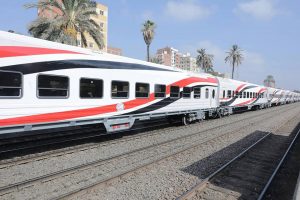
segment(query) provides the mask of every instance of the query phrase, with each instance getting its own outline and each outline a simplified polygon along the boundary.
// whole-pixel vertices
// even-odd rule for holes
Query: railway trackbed
[[[234,123],[231,123],[217,127],[178,138],[154,144],[117,155],[87,163],[33,178],[9,184],[0,188],[0,197],[6,199],[22,197],[23,199],[32,198],[60,199],[78,192],[120,177],[139,169],[189,150],[190,150],[206,143],[212,143],[216,140],[222,140],[222,138],[229,134],[233,134],[239,130],[261,123],[261,119],[271,113],[268,112],[252,118],[251,120],[247,119],[247,123],[241,127],[230,129],[228,128]],[[220,135],[209,134],[204,136],[199,133],[209,132],[213,129],[218,129],[221,127],[230,130]],[[246,119],[244,119],[239,121],[240,122]]]
[[[195,200],[200,199],[214,200],[229,199],[256,199],[261,200],[265,198],[265,195],[273,179],[279,170],[287,155],[297,139],[299,138],[300,132],[300,123],[298,125],[290,136],[274,135],[270,133],[264,136],[248,148],[212,173],[206,178],[196,184],[178,198],[176,200],[184,200],[191,199]],[[285,132],[285,125],[279,128],[280,132]]]
[[[118,138],[112,136],[114,140],[112,141],[109,140],[104,143],[99,143],[105,135],[100,135],[99,132],[94,132],[94,133],[90,130],[85,129],[80,135],[79,137],[71,137],[63,138],[61,135],[57,138],[51,138],[50,140],[44,139],[40,139],[43,141],[36,140],[32,145],[25,143],[21,145],[16,146],[7,148],[6,149],[4,145],[0,151],[0,167],[8,167],[12,165],[18,165],[23,163],[27,163],[36,160],[40,160],[47,159],[51,157],[61,156],[63,154],[69,154],[99,147],[101,145],[109,145],[117,143],[121,144],[128,141],[133,140],[139,139],[143,137],[147,137],[148,138],[156,135],[163,134],[171,132],[175,130],[183,130],[187,127],[169,126],[160,120],[158,124],[155,124],[146,122],[146,125],[132,129],[126,132],[122,132],[122,138]],[[259,112],[255,112],[253,116],[252,115],[229,123],[225,123],[218,126],[215,128],[220,128],[225,125],[231,124],[256,117],[262,114]],[[263,112],[266,114],[274,111],[274,109],[284,110],[284,107],[275,107]],[[80,141],[87,141],[99,141],[95,143],[93,142],[88,142],[85,144],[80,144]],[[145,133],[134,134],[139,131],[145,131]],[[56,149],[52,147],[56,145],[60,146]],[[204,121],[204,123],[211,123],[211,121]],[[51,149],[42,149],[49,147],[50,145]],[[155,130],[146,131],[151,128]],[[163,128],[162,131],[158,129]],[[65,148],[58,148],[63,146]],[[67,146],[71,143],[70,147]]]
[[[0,160],[0,164],[9,163],[6,161],[1,161],[1,160],[8,159],[16,157],[24,156],[36,153],[40,153],[41,150],[47,153],[42,153],[39,155],[49,155],[50,152],[46,152],[55,149],[57,149],[68,146],[72,146],[70,149],[75,145],[79,145],[86,142],[93,141],[104,141],[111,138],[114,139],[113,136],[118,137],[117,133],[113,134],[108,134],[103,130],[95,128],[79,128],[74,130],[67,130],[57,133],[55,131],[54,136],[44,137],[34,139],[34,137],[29,140],[28,139],[23,141],[22,140],[9,143],[9,139],[0,140]],[[134,128],[127,131],[122,132],[123,135],[130,135],[138,131],[145,131],[150,128],[152,129],[163,128],[170,124],[160,119],[161,120],[156,120],[148,121],[144,122],[143,126],[134,127]],[[14,162],[21,159],[20,158],[10,160]],[[90,143],[85,146],[95,145]],[[27,138],[24,136],[19,138]],[[67,151],[65,149],[61,151]],[[44,133],[45,135],[49,133]]]

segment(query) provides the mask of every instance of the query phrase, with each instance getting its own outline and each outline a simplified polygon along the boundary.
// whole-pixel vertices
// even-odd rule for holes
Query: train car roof
[[[210,77],[215,77],[211,75],[204,73],[196,73],[179,69],[172,67],[159,64],[152,63],[140,60],[122,56],[115,55],[104,52],[99,51],[95,51],[88,49],[55,42],[45,40],[28,36],[2,31],[0,31],[0,47],[20,47],[39,48],[43,48],[53,50],[53,49],[62,51],[66,51],[66,55],[69,52],[74,52],[85,55],[85,56],[92,60],[111,61],[118,62],[122,62],[131,64],[138,64],[146,66],[150,66],[159,69],[163,69],[165,70],[185,73],[192,75],[200,75]],[[27,62],[27,60],[22,58],[22,63],[32,62],[30,58]],[[1,48],[0,49],[0,59],[3,58],[1,55]]]

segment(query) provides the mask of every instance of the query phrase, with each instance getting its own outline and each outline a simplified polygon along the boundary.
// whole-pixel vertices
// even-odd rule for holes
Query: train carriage
[[[253,109],[269,107],[271,105],[268,103],[267,96],[267,88],[265,87],[254,84],[249,83],[225,78],[219,78],[220,86],[220,105],[224,107],[229,107],[235,110],[246,109]]]
[[[268,88],[269,98],[269,100],[272,106],[283,105],[285,102],[285,91],[281,89],[272,88]]]
[[[161,116],[176,117],[180,116],[185,124],[197,119],[202,119],[207,115],[211,115],[216,112],[219,105],[219,86],[218,79],[208,74],[194,74],[164,66],[104,53],[96,53],[88,50],[14,34],[0,32],[0,80],[0,104],[0,132],[5,133],[12,131],[35,130],[39,129],[97,123],[103,123],[108,131],[117,131],[130,128],[136,120],[143,120]]]
[[[138,120],[146,120],[157,117],[167,117],[171,121],[180,119],[184,125],[197,120],[202,120],[208,116],[213,117],[229,114],[235,110],[246,109],[258,109],[300,100],[299,94],[279,89],[270,88],[250,83],[224,78],[219,78],[203,73],[193,73],[170,67],[105,53],[96,52],[86,49],[0,31],[0,134],[54,128],[85,125],[90,124],[103,124],[108,132],[113,132],[128,129]]]

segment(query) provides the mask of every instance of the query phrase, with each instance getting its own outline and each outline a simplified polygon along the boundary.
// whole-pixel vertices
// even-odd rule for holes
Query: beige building
[[[96,10],[97,16],[91,16],[91,20],[92,18],[100,27],[102,31],[101,31],[103,35],[104,48],[103,49],[99,49],[99,48],[91,36],[88,33],[84,33],[86,34],[87,42],[87,48],[94,50],[101,50],[106,52],[107,51],[108,29],[108,7],[99,3],[96,3]],[[80,35],[78,35],[78,46],[81,46]]]
[[[107,53],[113,54],[116,55],[122,56],[122,49],[114,47],[112,47],[108,46],[107,49]]]
[[[197,72],[199,72],[196,62],[196,58],[192,57],[189,53],[184,54],[180,53],[177,49],[170,47],[166,47],[164,48],[158,49],[156,54],[155,57],[159,60],[159,64],[160,63],[167,66],[179,68],[185,70]]]
[[[192,57],[189,52],[185,54],[181,54],[180,57],[180,64],[179,68],[183,69],[184,70],[196,72],[199,72],[199,68],[197,66],[196,62],[196,58]]]
[[[268,75],[266,79],[264,81],[264,86],[269,87],[273,87],[274,89],[276,85],[275,84],[275,80],[273,76],[272,75]]]
[[[177,67],[178,64],[179,66],[179,59],[178,50],[171,47],[164,47],[166,48],[158,49],[156,55],[156,56],[161,64],[166,65],[166,66]]]

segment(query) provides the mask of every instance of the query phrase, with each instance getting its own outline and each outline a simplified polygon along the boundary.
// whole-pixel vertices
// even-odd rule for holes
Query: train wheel
[[[189,119],[190,118],[186,115],[183,115],[182,118],[182,125],[186,126],[190,124]]]

